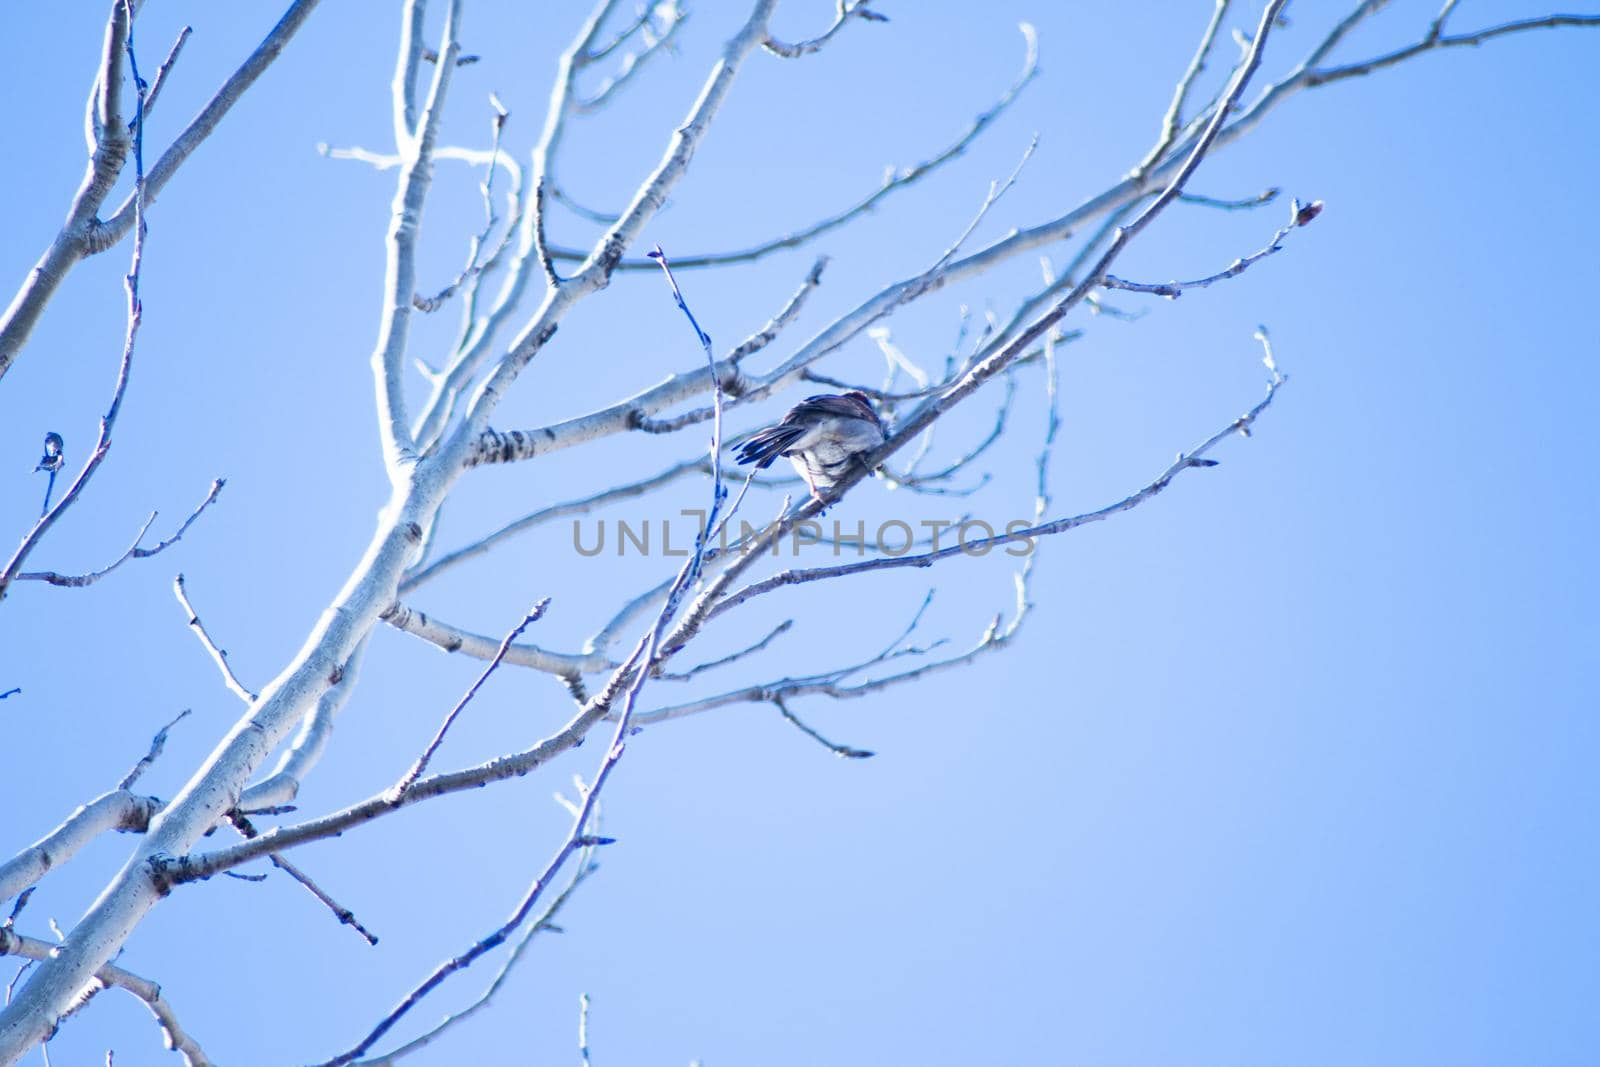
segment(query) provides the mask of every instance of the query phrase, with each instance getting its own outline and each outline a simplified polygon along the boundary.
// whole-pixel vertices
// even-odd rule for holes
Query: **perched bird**
[[[64,440],[58,433],[48,432],[45,436],[43,445],[44,449],[43,455],[34,472],[49,472],[53,474],[61,469],[63,461]]]
[[[755,463],[758,469],[768,468],[777,456],[787,457],[806,482],[817,501],[863,461],[862,457],[883,443],[886,435],[883,423],[865,393],[852,391],[841,394],[825,394],[808,397],[790,410],[779,423],[759,431],[738,446],[737,459],[740,464]]]

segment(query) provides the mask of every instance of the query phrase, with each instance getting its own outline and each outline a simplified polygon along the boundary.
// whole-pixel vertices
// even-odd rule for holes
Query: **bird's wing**
[[[822,394],[808,397],[793,408],[784,418],[783,424],[809,424],[826,417],[837,417],[877,421],[877,416],[870,406],[853,396]]]

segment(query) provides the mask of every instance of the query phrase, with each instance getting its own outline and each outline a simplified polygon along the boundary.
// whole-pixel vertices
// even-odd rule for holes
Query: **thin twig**
[[[687,20],[686,13],[674,4],[647,8],[646,29],[650,28],[647,15],[659,10],[665,12],[667,23],[659,34],[647,33],[643,47],[623,57],[614,73],[605,78],[592,94],[585,97],[574,93],[569,100],[572,114],[581,115],[593,114],[608,105],[622,88],[633,80],[651,58],[671,48],[673,41]],[[606,46],[603,51],[585,56],[585,66],[597,59],[613,46]]]
[[[370,946],[377,946],[379,938],[363,924],[350,909],[342,905],[323,889],[301,869],[279,853],[274,852],[267,855],[267,859],[277,868],[303,887],[343,925],[349,926]],[[235,811],[228,814],[228,820],[243,838],[250,840],[259,836],[259,832],[245,814]],[[228,874],[237,876],[235,871]]]
[[[182,29],[170,49],[166,57],[159,66],[153,79],[146,97],[144,109],[146,118],[153,111],[158,97],[182,49],[192,33],[192,27],[186,25]]]
[[[1429,51],[1455,47],[1476,46],[1497,37],[1534,29],[1569,27],[1600,27],[1600,15],[1556,14],[1504,23],[1474,32],[1450,36],[1438,35],[1444,19],[1453,5],[1449,3],[1430,29],[1429,35],[1415,44],[1363,61],[1330,68],[1321,68],[1310,71],[1306,76],[1306,87],[1314,87],[1368,74],[1392,66]]]
[[[191,714],[192,709],[185,709],[163,726],[153,737],[148,752],[130,770],[118,784],[116,788],[120,791],[128,791],[159,757],[162,753],[171,728]]]
[[[678,270],[711,268],[759,260],[782,250],[801,246],[870,212],[885,198],[920,181],[947,163],[964,155],[973,142],[1001,116],[1036,76],[1038,71],[1037,35],[1030,23],[1021,26],[1026,46],[1025,59],[1019,76],[991,107],[977,115],[958,137],[935,155],[906,168],[892,168],[874,190],[853,204],[808,226],[745,248],[728,251],[674,256],[674,265]],[[617,270],[653,270],[655,265],[649,258],[619,260]],[[582,261],[586,253],[573,249],[553,247],[550,254],[557,260]]]
[[[849,19],[853,17],[872,22],[889,22],[888,18],[867,8],[865,0],[838,0],[835,21],[818,37],[793,43],[786,43],[769,36],[763,43],[763,47],[772,54],[787,59],[799,58],[820,51],[843,27]]]
[[[12,929],[20,915],[27,905],[36,887],[31,886],[18,895],[8,916],[3,924],[3,929]]]
[[[1188,66],[1176,86],[1173,97],[1163,117],[1161,130],[1156,143],[1130,174],[1133,179],[1142,182],[1154,165],[1158,163],[1174,142],[1178,134],[1184,105],[1196,79],[1205,68],[1205,62],[1230,4],[1230,0],[1215,0],[1213,12]]]
[[[723,390],[720,381],[713,391],[713,427],[709,449],[712,483],[712,504],[698,540],[694,558],[696,565],[687,579],[690,585],[699,580],[699,562],[703,557],[713,531],[718,528],[718,515],[727,496],[722,473],[723,420],[722,404]],[[710,337],[701,327],[685,301],[674,277],[668,259],[658,244],[648,255],[659,263],[677,305],[687,318],[702,348],[710,372],[715,379],[717,372],[717,362]]]
[[[625,485],[613,487],[580,499],[547,506],[515,520],[463,547],[441,556],[426,566],[414,568],[405,575],[398,588],[398,593],[405,594],[457,565],[487,553],[506,540],[557,519],[584,514],[618,501],[636,498],[696,473],[709,473],[709,459],[698,458],[681,462],[656,474]]]
[[[579,853],[575,872],[563,889],[528,926],[483,992],[469,1005],[450,1014],[429,1030],[386,1054],[357,1062],[356,1067],[391,1067],[399,1060],[431,1044],[451,1028],[487,1008],[512,971],[525,957],[537,935],[544,932],[562,932],[554,920],[582,883],[599,868],[592,858],[597,846],[591,845]],[[587,836],[597,839],[600,819],[598,805],[589,825]],[[577,810],[559,794],[558,798],[572,813]]]
[[[873,757],[875,752],[834,743],[805,723],[789,710],[782,695],[775,695],[771,702],[785,719],[808,736],[841,758],[854,759],[864,759]]]
[[[656,676],[664,680],[679,681],[688,681],[698,675],[733,663],[763,651],[777,638],[790,630],[794,624],[794,619],[787,619],[780,623],[758,641],[737,651],[714,660],[697,665],[684,672],[671,672],[657,671]]]
[[[1253,196],[1235,199],[1226,199],[1185,192],[1179,195],[1179,202],[1226,211],[1250,210],[1274,202],[1282,191],[1274,186]]]
[[[579,1002],[578,1043],[582,1067],[591,1067],[588,1031],[588,1022],[590,1006],[590,999],[587,993],[580,993]]]
[[[150,548],[140,547],[143,537],[156,517],[155,511],[149,516],[128,549],[105,567],[85,574],[67,575],[52,571],[36,572],[23,572],[16,575],[16,581],[42,581],[54,586],[79,588],[91,585],[108,575],[130,559],[145,559],[155,556],[180,541],[189,528],[217,498],[226,483],[224,479],[216,479],[203,500],[172,535]]]
[[[480,185],[486,218],[482,229],[469,240],[469,255],[465,266],[446,287],[431,297],[424,297],[420,294],[413,294],[413,305],[417,310],[430,314],[444,306],[460,287],[477,276],[486,266],[478,261],[498,218],[493,199],[493,185],[498,166],[503,132],[509,113],[493,92],[488,96],[494,113],[492,120],[492,143],[484,181]]]
[[[533,623],[541,618],[552,601],[547,597],[537,602],[522,619],[502,640],[494,657],[442,721],[435,735],[409,770],[390,789],[393,804],[398,805],[408,791],[422,775],[456,719],[488,679],[498,668],[516,639]]]
[[[237,696],[247,705],[253,705],[258,698],[257,694],[243,685],[233,671],[227,657],[227,652],[215,643],[207,631],[187,595],[184,574],[175,575],[173,589],[177,599],[187,616],[187,624],[218,667],[227,688]]]
[[[1157,295],[1170,299],[1177,299],[1186,290],[1205,287],[1237,276],[1259,261],[1282,250],[1282,242],[1289,233],[1308,224],[1319,216],[1324,206],[1320,200],[1304,205],[1295,199],[1292,203],[1289,221],[1275,233],[1267,245],[1251,254],[1236,260],[1223,270],[1203,278],[1190,281],[1161,283],[1145,283],[1131,282],[1109,274],[1104,276],[1103,283],[1106,288]]]

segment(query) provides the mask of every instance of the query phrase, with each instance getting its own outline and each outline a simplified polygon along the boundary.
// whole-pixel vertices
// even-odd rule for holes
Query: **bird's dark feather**
[[[808,397],[789,411],[780,424],[785,425],[793,423],[805,424],[822,417],[837,417],[861,419],[880,423],[878,415],[862,394],[852,392],[840,395],[822,394]]]
[[[758,469],[765,469],[781,454],[805,434],[807,427],[804,423],[792,423],[786,418],[783,423],[761,430],[739,445],[736,456],[740,464],[756,463]]]

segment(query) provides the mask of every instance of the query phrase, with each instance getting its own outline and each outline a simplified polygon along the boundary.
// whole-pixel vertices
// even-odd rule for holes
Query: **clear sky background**
[[[861,702],[796,701],[817,730],[878,756],[838,761],[763,706],[739,706],[643,732],[606,790],[606,831],[620,839],[490,1011],[414,1063],[575,1063],[578,995],[588,993],[595,1064],[1580,1064],[1600,1059],[1597,806],[1596,421],[1600,32],[1541,30],[1295,96],[1254,134],[1205,162],[1194,191],[1234,198],[1276,185],[1327,212],[1245,276],[1173,302],[1119,294],[1137,322],[1075,314],[1085,338],[1062,350],[1062,438],[1052,486],[1059,515],[1116,500],[1259,399],[1266,381],[1252,330],[1267,323],[1290,382],[1257,427],[1143,508],[1041,545],[1028,623],[1006,654]],[[110,460],[31,565],[85,571],[116,555],[152,507],[166,532],[221,474],[229,487],[179,547],[80,592],[19,585],[0,610],[0,706],[0,852],[10,855],[115,782],[165,720],[192,706],[145,787],[169,798],[238,714],[169,592],[176,570],[248,686],[279,671],[360,556],[385,493],[368,373],[393,175],[318,156],[318,142],[388,150],[394,5],[327,3],[152,209],[138,362]],[[643,237],[677,255],[744,245],[831,212],[952,140],[1016,75],[1024,18],[1039,28],[1042,75],[966,156],[845,232],[744,268],[680,277],[702,324],[724,345],[764,323],[822,251],[833,257],[818,297],[757,369],[771,367],[837,314],[935,259],[1038,132],[1039,150],[972,246],[1061,213],[1115,181],[1146,150],[1211,4],[882,1],[889,25],[856,24],[804,63],[754,55],[685,182]],[[382,939],[370,949],[283,877],[182,889],[151,914],[119,962],[162,983],[185,1023],[220,1063],[301,1063],[342,1051],[427,970],[498,923],[559,839],[566,818],[549,796],[599,759],[593,744],[530,779],[428,804],[296,856]],[[57,227],[83,167],[81,119],[106,5],[71,2],[13,10],[0,171],[0,275],[7,299]],[[739,647],[782,618],[799,620],[780,644],[693,693],[823,669],[880,648],[938,586],[919,635],[964,646],[1013,601],[1010,558],[783,593],[708,636],[693,663]],[[38,441],[58,429],[79,463],[115,378],[127,246],[77,268],[0,391],[1,536],[20,536],[38,511]],[[531,426],[582,412],[697,365],[699,351],[656,277],[630,275],[579,307],[502,407],[498,426]],[[330,753],[300,796],[302,814],[343,806],[395,780],[481,665],[380,631]],[[417,607],[498,635],[537,597],[555,597],[539,641],[571,646],[676,561],[575,555],[569,527],[554,527],[417,595]],[[561,167],[567,185],[596,207],[619,206],[660,153],[746,5],[703,0],[680,38],[607,113],[571,129]],[[490,89],[511,108],[505,146],[524,159],[539,130],[554,64],[588,5],[471,1],[445,140],[486,146]],[[465,479],[444,516],[445,549],[535,507],[654,471],[704,448],[701,429],[672,438],[627,439]],[[183,23],[196,28],[150,127],[163,145],[278,17],[280,5],[160,2],[139,20],[140,54],[151,69]],[[1044,401],[1041,374],[1027,370],[991,485],[978,498],[907,497],[868,482],[837,509],[841,519],[1028,517]],[[1155,281],[1206,274],[1261,246],[1288,212],[1283,203],[1252,213],[1172,209],[1119,263],[1119,275]],[[507,670],[495,679],[438,757],[449,768],[530,743],[569,715],[567,695],[546,676]],[[903,349],[940,367],[964,305],[1006,316],[1039,272],[1031,254],[986,279],[926,298],[890,323]],[[53,1062],[172,1063],[141,1005],[110,992],[60,1031]],[[421,288],[443,286],[481,220],[473,175],[441,162],[426,217]],[[80,915],[133,844],[113,835],[43,882],[20,925],[38,937]],[[1264,78],[1288,70],[1346,6],[1298,2],[1268,49]],[[1335,57],[1358,59],[1418,38],[1436,8],[1396,1]],[[1472,0],[1454,14],[1455,31],[1546,12],[1538,3]],[[940,454],[963,452],[992,422],[998,388],[951,422]],[[785,0],[775,28],[790,39],[820,31],[833,4]],[[864,337],[828,360],[828,372],[875,381],[883,360]],[[606,518],[660,518],[706,497],[687,484]],[[480,965],[415,1014],[428,1023],[488,982]],[[552,237],[586,244],[595,227],[558,212]],[[743,431],[797,399],[799,390],[731,419]],[[425,324],[418,351],[436,351],[455,325]],[[662,681],[647,705],[684,698]]]

